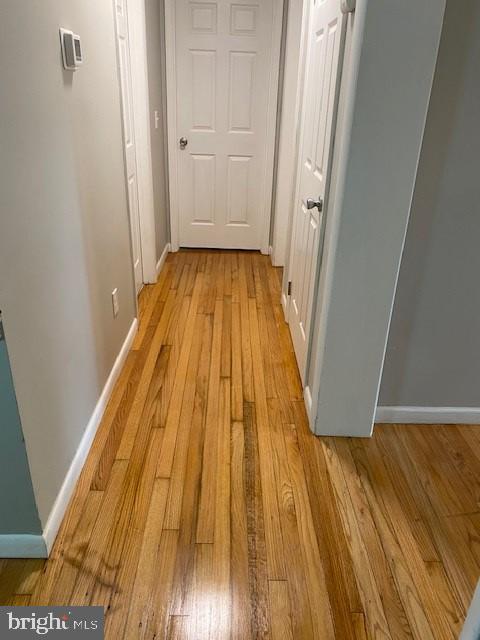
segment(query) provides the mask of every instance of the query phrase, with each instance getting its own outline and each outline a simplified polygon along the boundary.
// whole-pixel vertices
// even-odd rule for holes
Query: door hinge
[[[356,0],[341,0],[341,10],[343,14],[354,12],[356,7]]]
[[[292,287],[292,283],[290,280],[288,283],[287,291],[287,295],[290,296],[291,294]]]

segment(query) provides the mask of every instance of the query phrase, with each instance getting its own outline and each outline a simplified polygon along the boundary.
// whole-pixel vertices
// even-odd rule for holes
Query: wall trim
[[[158,261],[156,265],[156,271],[157,279],[162,269],[171,248],[169,242],[167,242]]]
[[[135,317],[117,357],[82,437],[69,469],[50,513],[43,532],[43,538],[47,555],[51,550],[77,482],[87,457],[115,384],[118,378],[137,332],[138,321]]]
[[[48,558],[48,553],[46,544],[43,535],[26,534],[0,534],[0,558]]]
[[[428,424],[476,424],[480,425],[480,407],[450,407],[406,406],[377,406],[375,416],[375,422],[380,423],[396,423],[407,424],[411,423]]]
[[[314,417],[312,414],[312,409],[313,405],[311,391],[310,387],[308,385],[304,387],[303,392],[304,402],[308,419],[310,430],[314,433],[315,422]]]

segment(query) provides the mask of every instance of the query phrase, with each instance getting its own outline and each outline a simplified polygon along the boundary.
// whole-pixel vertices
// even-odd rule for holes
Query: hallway
[[[480,441],[477,427],[379,426],[373,439],[314,438],[308,428],[292,345],[279,300],[281,271],[270,266],[270,257],[251,252],[185,251],[169,255],[156,285],[147,286],[140,296],[140,329],[109,404],[49,560],[0,560],[0,604],[97,604],[106,607],[106,638],[281,639],[414,638],[436,640],[457,637],[480,571]]]

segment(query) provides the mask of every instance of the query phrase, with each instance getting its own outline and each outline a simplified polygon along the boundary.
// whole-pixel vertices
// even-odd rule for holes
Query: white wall
[[[92,0],[43,0],[39,2],[2,1],[0,11],[0,218],[0,305],[9,342],[10,357],[36,499],[42,522],[44,526],[87,424],[135,314],[123,161],[119,93],[117,79],[112,2]],[[85,59],[83,66],[75,73],[62,70],[58,30],[60,26],[70,28],[81,35]],[[111,312],[111,292],[116,286],[120,294],[120,315],[114,320]]]
[[[330,195],[317,312],[318,332],[313,346],[312,373],[308,381],[312,399],[311,415],[316,433],[365,436],[371,433],[396,282],[408,217],[443,18],[444,2],[437,0],[424,0],[414,3],[373,0],[357,0],[348,93],[346,97],[345,129],[339,143],[340,158],[336,183]]]
[[[480,89],[479,72],[480,50],[480,5],[477,0],[447,0],[446,12],[416,183],[409,225],[399,278],[379,400],[379,405],[435,407],[480,407],[479,367],[480,359],[480,345],[478,317],[480,308],[480,289],[478,285],[480,270],[480,199],[479,176],[480,140]],[[436,420],[445,420],[445,415],[437,416]],[[455,422],[463,418],[456,415]]]

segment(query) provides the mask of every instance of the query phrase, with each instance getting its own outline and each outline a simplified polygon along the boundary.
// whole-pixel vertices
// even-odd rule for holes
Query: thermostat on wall
[[[83,57],[80,37],[69,30],[60,28],[60,35],[62,54],[64,68],[68,70],[75,70],[83,63]]]

